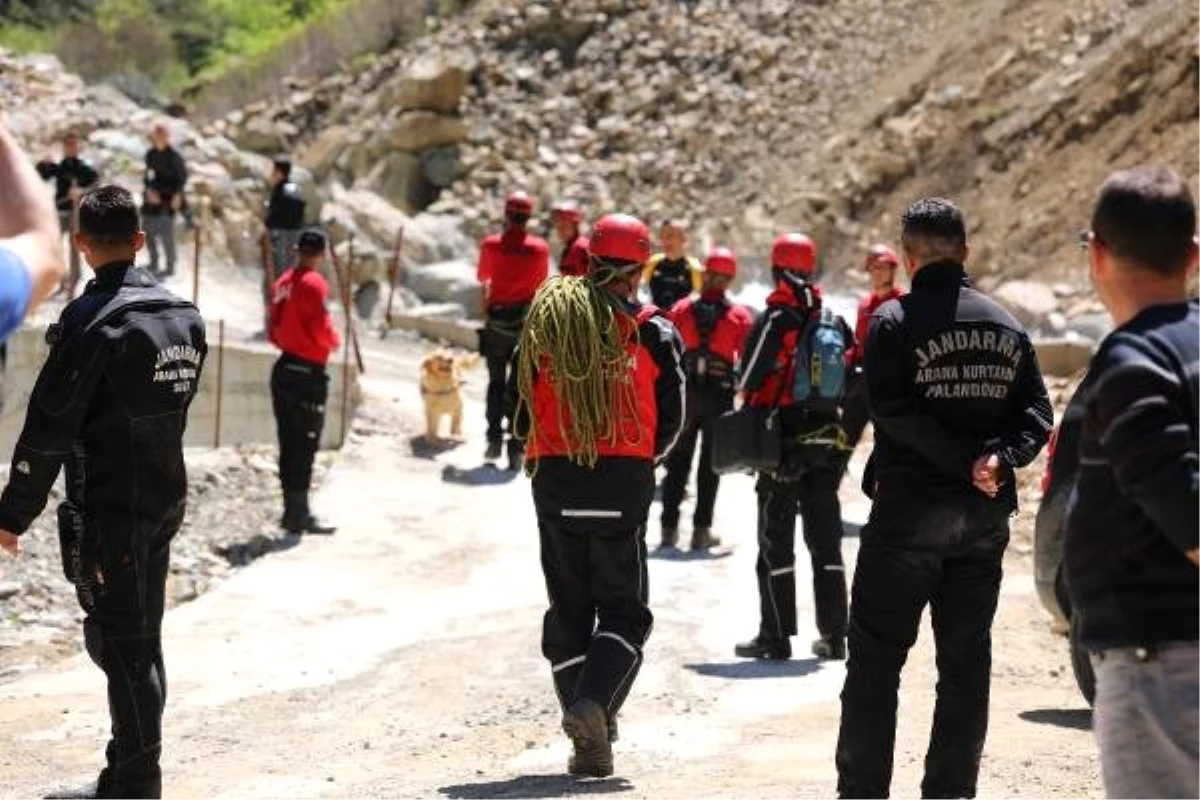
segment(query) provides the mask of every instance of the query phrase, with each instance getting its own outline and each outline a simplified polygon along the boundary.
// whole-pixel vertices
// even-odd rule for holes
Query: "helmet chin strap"
[[[778,285],[786,287],[795,298],[807,306],[811,306],[814,300],[810,282],[803,276],[790,270],[772,268],[772,275]]]

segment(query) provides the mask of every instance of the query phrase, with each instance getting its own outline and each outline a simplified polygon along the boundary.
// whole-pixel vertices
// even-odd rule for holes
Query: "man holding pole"
[[[330,353],[339,346],[340,340],[326,306],[329,287],[319,270],[327,249],[327,239],[321,231],[309,228],[300,234],[296,247],[297,261],[273,284],[268,328],[269,338],[282,352],[272,371],[271,392],[279,442],[279,475],[284,498],[284,512],[280,523],[289,535],[334,533],[335,528],[321,523],[311,512],[309,504],[313,461],[320,442],[328,390],[326,366]]]

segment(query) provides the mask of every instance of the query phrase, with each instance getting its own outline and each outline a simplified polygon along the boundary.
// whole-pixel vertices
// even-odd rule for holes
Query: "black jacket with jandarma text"
[[[101,266],[83,294],[67,306],[46,337],[52,347],[29,399],[26,422],[14,451],[8,484],[0,497],[0,528],[16,533],[24,532],[44,507],[60,468],[65,464],[67,501],[82,511],[86,520],[117,519],[136,527],[182,516],[186,495],[186,479],[182,443],[188,409],[197,389],[207,350],[204,323],[196,307],[166,290],[144,269],[124,262]]]
[[[1002,307],[972,287],[961,263],[945,261],[926,265],[915,274],[910,294],[885,303],[873,314],[865,347],[864,362],[871,416],[876,428],[875,448],[865,485],[877,503],[908,507],[917,504],[960,501],[1006,513],[1017,508],[1013,469],[1028,465],[1046,443],[1054,419],[1032,344],[1022,326]],[[972,462],[987,452],[1000,457],[1003,487],[992,503],[972,484]]]

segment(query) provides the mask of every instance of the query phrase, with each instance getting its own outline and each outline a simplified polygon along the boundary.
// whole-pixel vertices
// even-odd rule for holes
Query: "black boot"
[[[660,549],[676,548],[678,540],[678,528],[675,526],[669,526],[665,524],[662,527]]]
[[[760,634],[753,639],[747,642],[740,643],[735,646],[735,655],[739,657],[769,660],[786,660],[791,658],[791,650],[790,641],[786,638],[768,637]]]
[[[303,533],[316,534],[333,534],[337,527],[323,523],[311,513],[308,500],[308,492],[304,490],[292,490],[285,493],[285,511],[283,526],[291,535],[299,535]]]
[[[706,550],[717,547],[721,544],[720,538],[713,535],[710,527],[695,527],[693,531],[691,542],[691,549],[695,551],[700,550]]]
[[[522,442],[515,438],[510,438],[507,443],[507,454],[508,462],[507,467],[508,471],[515,472],[520,471],[524,465],[524,446]]]
[[[824,660],[846,660],[846,645],[845,638],[840,636],[836,637],[831,636],[829,637],[822,637],[814,640],[811,646],[811,651],[814,656]]]
[[[499,459],[501,455],[502,443],[500,440],[493,440],[489,439],[484,456],[485,461],[494,461]]]

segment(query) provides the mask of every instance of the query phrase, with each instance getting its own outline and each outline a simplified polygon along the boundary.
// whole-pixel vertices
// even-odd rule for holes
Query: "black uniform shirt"
[[[265,223],[269,229],[276,229],[293,230],[303,227],[306,204],[299,186],[295,182],[285,181],[275,186],[270,195]]]
[[[69,192],[72,186],[83,189],[94,185],[99,179],[98,173],[89,162],[79,158],[67,157],[56,163],[52,161],[42,161],[37,164],[37,172],[44,180],[55,179],[55,205],[60,212],[69,212],[73,208]]]
[[[162,149],[150,148],[145,155],[144,189],[157,191],[161,199],[161,203],[155,204],[146,201],[143,205],[143,213],[158,214],[171,213],[170,203],[174,196],[183,192],[188,176],[185,163],[181,155],[170,145]]]
[[[47,337],[52,347],[31,394],[24,427],[14,452],[8,485],[0,496],[0,528],[16,533],[24,532],[44,507],[61,465],[67,464],[67,498],[86,513],[152,524],[181,513],[187,491],[182,442],[187,410],[195,393],[206,351],[204,324],[196,308],[159,285],[147,270],[124,263],[101,267],[82,295],[67,306]]]
[[[1069,502],[1066,541],[1067,582],[1074,610],[1080,614],[1081,639],[1091,647],[1148,645],[1169,641],[1196,641],[1198,637],[1200,574],[1184,553],[1197,548],[1200,528],[1197,425],[1200,360],[1200,316],[1196,302],[1150,307],[1111,333],[1102,344],[1076,397],[1084,406],[1080,443],[1080,467],[1075,492]]]
[[[1027,466],[1046,443],[1052,423],[1052,410],[1030,340],[1020,324],[998,304],[972,288],[961,263],[946,261],[926,265],[914,276],[910,294],[886,303],[873,314],[865,346],[864,363],[871,414],[877,437],[863,489],[878,503],[909,507],[962,499],[973,504],[985,496],[972,485],[972,463],[985,452],[999,455],[1004,485],[997,500],[1005,512],[1017,508],[1013,468]]]

